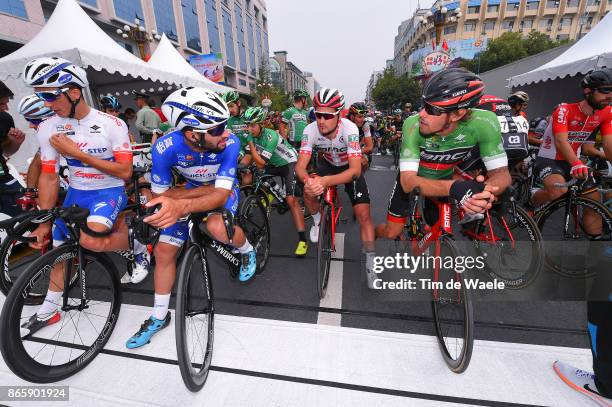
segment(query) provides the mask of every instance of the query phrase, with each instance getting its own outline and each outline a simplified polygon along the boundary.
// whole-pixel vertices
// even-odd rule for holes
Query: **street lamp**
[[[444,6],[441,6],[433,11],[429,10],[425,13],[425,17],[430,25],[432,25],[435,27],[436,37],[436,46],[440,44],[441,39],[442,35],[442,30],[447,23],[455,23],[462,15],[458,7],[451,13],[449,13],[448,8]]]
[[[124,39],[131,38],[137,44],[140,53],[141,59],[145,59],[146,56],[144,47],[146,43],[153,41],[153,39],[159,41],[162,37],[153,29],[150,36],[146,31],[146,28],[140,24],[140,19],[137,18],[134,20],[135,26],[124,25],[122,29],[118,28],[115,32],[119,35]]]

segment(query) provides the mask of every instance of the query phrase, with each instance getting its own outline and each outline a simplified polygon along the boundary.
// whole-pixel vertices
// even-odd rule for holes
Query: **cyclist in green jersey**
[[[222,94],[221,97],[227,104],[230,112],[230,117],[227,122],[227,128],[240,139],[241,147],[240,153],[238,161],[240,165],[248,166],[251,162],[251,158],[247,151],[250,139],[246,126],[241,110],[241,103],[238,92],[233,89]],[[252,182],[252,175],[249,173],[242,175],[241,182],[244,185],[250,185]]]
[[[309,113],[307,109],[307,100],[309,95],[307,91],[298,88],[293,95],[293,106],[284,111],[282,115],[282,120],[280,124],[280,134],[289,141],[291,145],[298,149],[300,148],[304,128],[308,125],[308,119]]]
[[[298,257],[304,257],[309,249],[305,232],[305,224],[304,215],[299,202],[300,191],[295,174],[295,167],[297,160],[297,152],[289,143],[274,130],[262,126],[268,114],[262,107],[251,107],[246,111],[244,116],[248,131],[251,137],[248,150],[258,168],[265,168],[265,173],[280,176],[285,184],[286,200],[291,212],[298,235],[298,244],[294,254]]]
[[[418,115],[410,117],[404,122],[400,161],[400,169],[388,208],[387,223],[376,227],[377,237],[394,239],[401,233],[409,212],[409,193],[418,186],[423,197],[453,197],[467,214],[481,213],[490,208],[495,195],[501,194],[512,182],[507,165],[507,157],[502,144],[500,124],[494,113],[474,108],[483,94],[484,85],[478,76],[462,68],[452,68],[434,74],[423,88],[423,107]],[[453,179],[454,169],[477,144],[480,149],[481,155],[488,172],[488,178],[486,183]],[[426,202],[424,213],[427,222],[432,225],[436,220],[435,206]]]

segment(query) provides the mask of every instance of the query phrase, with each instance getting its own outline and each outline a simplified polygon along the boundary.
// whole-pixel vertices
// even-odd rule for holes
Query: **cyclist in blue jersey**
[[[152,192],[157,196],[146,205],[150,207],[161,204],[159,211],[145,219],[149,224],[162,229],[159,240],[154,249],[156,263],[154,272],[155,292],[154,306],[151,317],[144,323],[136,334],[127,341],[126,345],[129,349],[139,347],[148,343],[153,335],[170,323],[169,303],[176,272],[176,258],[180,248],[189,237],[188,222],[178,220],[192,212],[209,212],[206,223],[208,231],[213,238],[224,243],[230,243],[221,213],[225,209],[235,216],[238,208],[239,192],[236,176],[240,144],[239,138],[225,129],[230,114],[227,105],[217,94],[198,88],[188,87],[176,91],[167,98],[162,106],[162,111],[176,130],[158,139],[152,149],[153,164],[151,174]],[[253,278],[256,270],[256,253],[240,227],[234,226],[235,231],[231,243],[241,254],[242,263],[238,280],[245,282]],[[179,172],[187,181],[186,188],[172,188],[173,178],[172,170]]]

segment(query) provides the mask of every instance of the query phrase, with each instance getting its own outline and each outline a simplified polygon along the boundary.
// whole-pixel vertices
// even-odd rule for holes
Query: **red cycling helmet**
[[[343,94],[338,89],[334,88],[322,88],[316,93],[313,101],[313,105],[315,109],[321,107],[327,107],[335,109],[337,112],[341,111],[344,107],[345,103],[345,99]]]

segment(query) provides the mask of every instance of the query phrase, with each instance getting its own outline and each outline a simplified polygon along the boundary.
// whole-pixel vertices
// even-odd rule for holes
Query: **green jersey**
[[[282,120],[288,127],[288,139],[293,143],[301,143],[302,138],[304,129],[308,124],[308,111],[303,109],[297,109],[294,105],[285,111],[282,116]]]
[[[257,151],[261,156],[270,166],[277,167],[281,167],[297,161],[297,153],[293,146],[288,143],[283,137],[274,130],[266,128],[262,128],[262,132],[259,137],[251,136],[257,150]]]
[[[466,121],[460,121],[457,127],[452,133],[445,136],[436,135],[424,138],[419,131],[419,115],[408,117],[404,122],[402,131],[403,135],[400,160],[400,171],[415,171],[420,176],[431,179],[439,179],[450,178],[453,174],[455,166],[462,162],[475,146],[479,147],[481,157],[487,169],[491,170],[507,166],[507,157],[502,144],[500,124],[495,113],[478,109],[471,109],[470,118]]]
[[[231,133],[235,134],[239,139],[241,143],[241,151],[245,151],[247,146],[250,139],[250,135],[247,131],[243,116],[236,117],[232,116],[227,120],[227,127]]]

